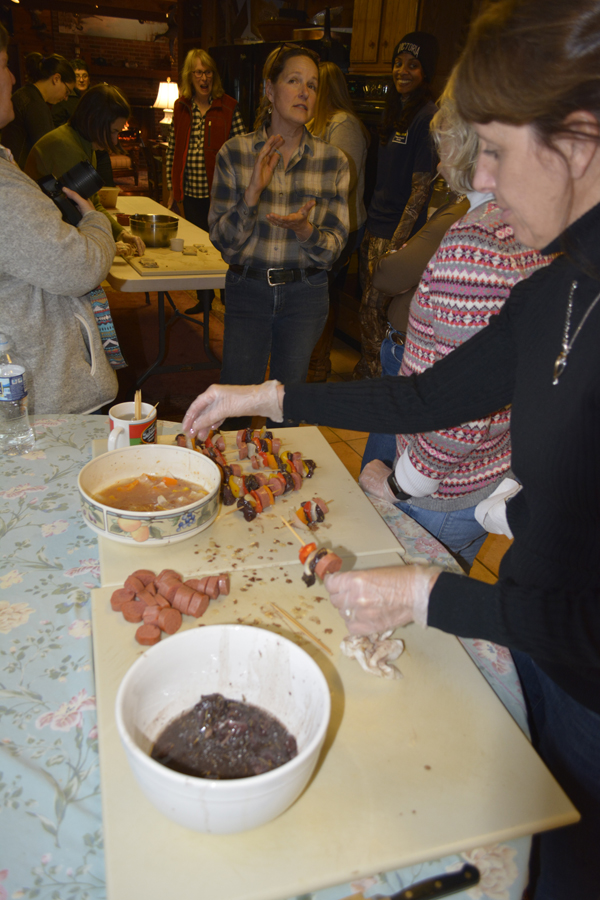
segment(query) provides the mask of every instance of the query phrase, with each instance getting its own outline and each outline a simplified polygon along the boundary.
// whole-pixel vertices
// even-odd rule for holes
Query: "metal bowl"
[[[130,231],[135,235],[140,237],[148,247],[168,247],[171,239],[177,236],[179,218],[167,215],[141,214],[130,215]]]

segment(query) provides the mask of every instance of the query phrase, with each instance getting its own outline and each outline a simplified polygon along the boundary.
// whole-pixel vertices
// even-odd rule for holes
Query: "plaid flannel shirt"
[[[270,183],[262,193],[257,207],[249,208],[244,199],[244,192],[249,183],[256,158],[268,137],[263,126],[259,131],[233,138],[226,142],[218,153],[211,194],[209,225],[211,242],[220,250],[225,261],[230,264],[250,265],[265,269],[270,267],[301,268],[316,267],[328,270],[339,256],[347,241],[349,225],[348,203],[349,169],[347,158],[340,150],[313,136],[305,129],[299,146],[292,156],[285,171],[281,160],[277,166]],[[271,225],[266,218],[267,212],[283,216],[296,212],[311,198],[317,201],[309,216],[314,229],[306,241],[300,241],[292,230]]]
[[[193,197],[202,199],[210,197],[204,159],[204,141],[205,117],[193,99],[192,104],[192,116],[190,138],[184,172],[184,194]],[[172,187],[171,178],[175,147],[174,128],[171,124],[166,154],[167,185],[170,191]],[[229,138],[239,135],[244,134],[246,130],[238,108],[234,110]]]

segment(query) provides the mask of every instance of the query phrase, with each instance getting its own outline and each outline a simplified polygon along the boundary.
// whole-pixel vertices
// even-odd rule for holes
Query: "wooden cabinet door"
[[[404,35],[416,29],[417,15],[419,5],[418,0],[387,0],[384,4],[381,25],[378,62],[387,64],[391,66],[393,49]]]
[[[355,0],[353,18],[353,29],[351,47],[351,63],[377,63],[379,51],[379,39],[381,16],[382,0]],[[399,0],[392,0],[397,4]]]

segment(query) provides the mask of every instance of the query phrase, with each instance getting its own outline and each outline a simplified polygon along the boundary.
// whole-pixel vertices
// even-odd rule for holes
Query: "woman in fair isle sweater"
[[[440,107],[431,124],[441,160],[440,169],[454,191],[466,191],[470,210],[450,227],[427,267],[411,302],[406,340],[400,375],[407,376],[418,374],[442,359],[488,324],[490,317],[498,314],[514,285],[550,261],[522,245],[503,221],[492,195],[471,190],[478,150],[478,138],[473,128],[458,117],[450,83],[441,99]],[[393,471],[378,457],[367,463],[360,476],[361,486],[371,494],[394,503],[422,525],[470,568],[488,533],[482,523],[483,515],[477,504],[493,505],[487,498],[495,491],[517,490],[516,482],[505,478],[511,462],[510,411],[506,408],[453,428],[419,434],[399,434],[396,439],[396,458]],[[386,281],[385,293],[399,283],[407,247],[380,260],[376,276]],[[512,537],[504,518],[500,525],[485,525]],[[504,512],[502,500],[495,511]]]

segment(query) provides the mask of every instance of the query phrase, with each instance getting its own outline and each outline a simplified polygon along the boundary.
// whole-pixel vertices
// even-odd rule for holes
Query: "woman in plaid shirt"
[[[226,310],[221,383],[248,384],[263,382],[270,357],[270,376],[286,383],[305,381],[311,353],[327,319],[328,305],[327,273],[347,242],[349,221],[348,204],[349,165],[343,152],[311,135],[304,125],[313,117],[318,83],[318,59],[314,53],[296,45],[284,45],[268,57],[264,70],[265,94],[258,110],[254,133],[230,139],[217,154],[209,217],[210,239],[230,265],[226,278]]]

